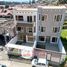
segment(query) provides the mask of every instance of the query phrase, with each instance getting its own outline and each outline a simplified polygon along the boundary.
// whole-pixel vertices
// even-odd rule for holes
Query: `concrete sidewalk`
[[[7,66],[8,67],[32,67],[31,64],[22,63],[13,61],[5,60],[0,60],[0,64],[3,64]]]

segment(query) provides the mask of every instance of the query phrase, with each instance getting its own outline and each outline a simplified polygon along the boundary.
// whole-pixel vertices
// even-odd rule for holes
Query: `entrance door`
[[[50,43],[50,36],[46,36],[46,42],[49,43]]]

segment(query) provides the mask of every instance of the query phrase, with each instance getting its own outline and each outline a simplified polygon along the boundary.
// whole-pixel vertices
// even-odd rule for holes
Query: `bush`
[[[64,66],[67,61],[67,55],[64,61],[64,63],[63,61],[60,65],[60,67],[64,67]]]

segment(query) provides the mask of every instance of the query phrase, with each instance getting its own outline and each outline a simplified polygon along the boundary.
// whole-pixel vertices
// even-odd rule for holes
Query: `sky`
[[[12,1],[17,2],[24,2],[28,1],[29,3],[29,0],[0,0],[1,1],[9,1],[14,2]]]

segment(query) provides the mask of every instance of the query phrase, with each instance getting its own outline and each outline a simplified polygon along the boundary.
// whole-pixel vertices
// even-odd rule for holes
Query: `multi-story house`
[[[63,6],[38,6],[35,8],[28,6],[30,7],[26,6],[28,7],[15,7],[13,11],[14,18],[14,22],[16,25],[16,32],[17,36],[10,41],[6,46],[7,47],[9,51],[7,52],[10,54],[12,53],[13,54],[12,52],[14,48],[18,50],[16,53],[19,54],[19,52],[22,56],[22,57],[26,58],[30,58],[31,56],[35,55],[39,57],[45,57],[46,54],[47,59],[50,60],[54,61],[55,62],[61,62],[63,59],[66,53],[62,43],[60,39],[60,35],[64,20],[65,14],[65,9],[67,9]],[[58,60],[53,60],[56,59]],[[11,49],[12,47],[12,51]]]

